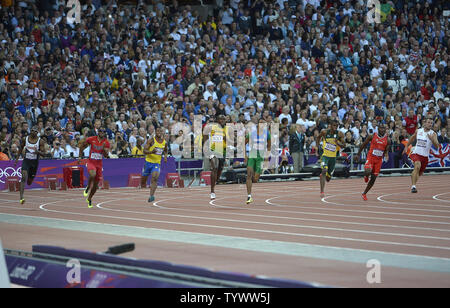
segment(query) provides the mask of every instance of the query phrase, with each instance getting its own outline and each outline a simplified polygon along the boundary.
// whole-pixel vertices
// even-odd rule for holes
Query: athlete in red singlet
[[[109,152],[110,145],[106,137],[106,131],[103,129],[98,129],[98,136],[93,136],[86,139],[81,142],[80,149],[80,153],[82,153],[86,147],[90,145],[90,151],[86,166],[89,173],[89,179],[88,184],[84,192],[84,196],[88,198],[86,199],[89,208],[92,208],[92,198],[97,190],[99,181],[102,176],[102,160],[104,156],[107,157]]]
[[[378,126],[378,133],[374,133],[373,135],[370,135],[360,147],[356,157],[355,158],[355,162],[358,162],[362,150],[366,148],[368,143],[371,142],[370,148],[368,153],[367,158],[365,165],[365,174],[364,179],[366,183],[368,182],[367,186],[365,190],[362,195],[362,198],[367,202],[367,197],[366,195],[373,186],[380,171],[383,161],[383,157],[385,157],[386,161],[389,159],[388,153],[390,145],[390,141],[386,133],[386,127],[383,123]],[[371,177],[369,182],[369,176]]]

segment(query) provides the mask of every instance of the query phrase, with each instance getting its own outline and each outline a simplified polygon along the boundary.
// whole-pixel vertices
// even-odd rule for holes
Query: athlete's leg
[[[364,190],[363,195],[366,195],[370,190],[373,186],[376,180],[377,176],[378,175],[372,174],[371,175],[370,180],[367,185],[365,191]]]
[[[216,173],[217,179],[216,178],[217,184],[219,180],[223,170],[224,166],[224,159],[218,159],[217,175]]]
[[[211,177],[211,194],[213,194],[215,193],[215,189],[216,183],[218,179],[217,175],[218,173],[218,159],[215,157],[214,157],[210,159]]]
[[[147,184],[148,176],[143,176],[142,175],[141,180],[140,188],[146,188],[147,186]]]
[[[89,170],[89,180],[88,185],[89,191],[88,196],[86,200],[88,203],[88,207],[91,208],[92,206],[92,198],[96,192],[97,190],[98,185],[97,170],[95,169],[91,169],[93,170]]]
[[[159,171],[154,171],[152,174],[150,186],[150,198],[149,200],[150,202],[154,200],[154,195],[157,188],[157,183],[160,173]],[[153,200],[150,200],[151,199]]]
[[[84,196],[87,197],[89,196],[89,192],[92,188],[93,184],[95,180],[96,174],[96,170],[94,169],[90,169],[92,170],[88,170],[89,175],[88,182],[86,189],[84,191]]]
[[[336,158],[334,157],[330,158],[328,158],[328,162],[327,165],[328,167],[326,175],[326,182],[329,182],[331,179],[335,169],[336,162]]]
[[[415,186],[418,181],[420,175],[420,171],[422,166],[420,161],[415,161],[414,164],[414,169],[411,175],[412,185]]]
[[[24,192],[25,182],[29,181],[28,180],[28,170],[26,170],[22,169],[22,175],[20,183],[20,203],[22,203],[22,205],[25,201],[24,196]]]
[[[247,191],[248,195],[251,195],[253,179],[254,175],[254,172],[253,167],[249,166],[247,166],[247,177],[246,181]]]
[[[326,184],[326,179],[328,168],[327,166],[323,166],[322,169],[322,171],[320,175],[320,191],[322,195],[324,194],[325,182]]]

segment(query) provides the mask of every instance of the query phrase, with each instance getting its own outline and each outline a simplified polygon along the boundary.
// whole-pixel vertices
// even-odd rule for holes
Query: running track
[[[204,267],[212,269],[299,280],[337,287],[450,287],[450,175],[424,175],[419,181],[417,194],[410,194],[410,177],[380,177],[368,196],[370,201],[364,202],[360,195],[365,186],[363,179],[338,179],[326,184],[326,198],[319,198],[319,181],[274,182],[254,184],[253,195],[255,202],[246,206],[246,185],[220,185],[216,187],[217,200],[209,201],[209,187],[177,189],[157,189],[156,202],[148,204],[148,190],[126,189],[100,190],[93,199],[96,208],[88,209],[81,190],[59,191],[34,190],[26,192],[26,205],[19,205],[18,193],[0,192],[0,237],[5,248],[27,250],[34,244],[42,244],[94,251],[104,251],[109,246],[127,242],[136,242],[136,251],[124,255],[130,257],[159,260]],[[368,284],[366,277],[371,268],[367,267],[367,260],[379,260],[381,283]]]

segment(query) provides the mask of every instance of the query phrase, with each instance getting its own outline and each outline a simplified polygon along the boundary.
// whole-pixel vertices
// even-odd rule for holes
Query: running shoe
[[[23,204],[25,203],[25,199],[20,199],[20,204],[24,205]]]
[[[246,200],[246,204],[249,204],[253,202],[253,201],[252,197],[248,197],[247,202]]]
[[[325,193],[323,192],[322,193],[321,191],[320,196],[322,200],[325,196]]]
[[[211,193],[210,197],[212,201],[213,200],[217,198],[216,197],[215,193]]]
[[[412,193],[417,193],[418,192],[416,188],[417,187],[412,187],[411,192]]]
[[[88,204],[88,208],[93,208],[92,204],[92,200],[90,200],[86,199],[86,201]]]
[[[89,193],[88,192],[88,188],[90,187],[85,187],[87,188],[83,191],[84,197],[87,197]]]
[[[148,200],[148,202],[151,202],[155,201],[155,197],[154,196],[150,196]]]
[[[366,195],[367,194],[362,194],[362,197],[364,201],[367,201],[368,199]]]
[[[368,176],[364,176],[364,180],[366,184],[367,183],[369,182],[369,177]]]

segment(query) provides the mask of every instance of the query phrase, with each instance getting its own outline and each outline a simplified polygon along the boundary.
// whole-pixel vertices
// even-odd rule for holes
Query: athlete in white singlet
[[[411,159],[414,163],[414,169],[411,175],[412,184],[411,191],[413,193],[417,193],[416,183],[425,170],[428,164],[428,158],[432,145],[439,149],[440,145],[437,138],[437,134],[431,129],[435,121],[431,118],[427,118],[424,123],[423,128],[417,130],[411,137],[405,147],[404,154],[408,148],[411,143],[417,140],[416,145],[412,152],[410,156]]]

